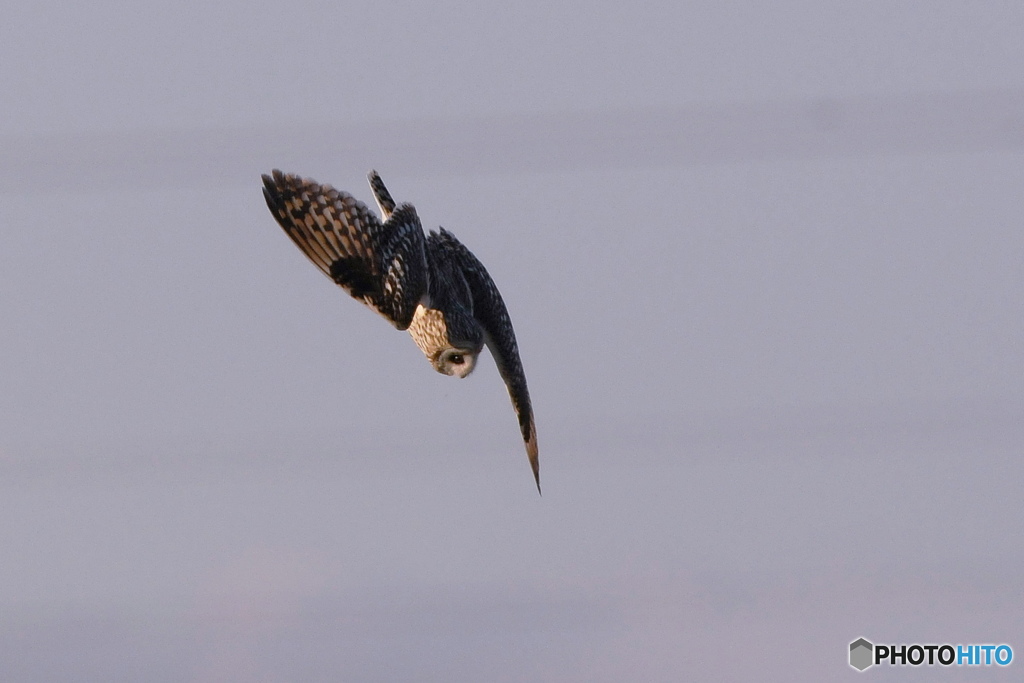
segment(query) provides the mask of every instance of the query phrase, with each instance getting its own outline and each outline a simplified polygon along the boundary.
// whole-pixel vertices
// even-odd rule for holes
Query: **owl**
[[[263,175],[263,194],[273,216],[296,245],[326,276],[400,329],[408,331],[436,372],[465,379],[473,370],[485,345],[490,351],[510,395],[537,487],[540,492],[537,438],[531,402],[511,320],[500,293],[484,266],[454,235],[443,228],[425,235],[416,211],[410,203],[396,204],[376,171],[367,176],[381,216],[381,220],[354,196],[308,179],[274,170],[271,175]]]

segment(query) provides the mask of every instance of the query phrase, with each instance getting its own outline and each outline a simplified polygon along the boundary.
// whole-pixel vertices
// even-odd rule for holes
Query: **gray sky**
[[[518,4],[157,4],[24,2],[5,10],[0,41],[0,321],[0,677],[4,680],[290,681],[381,680],[833,680],[858,674],[845,664],[848,642],[1008,643],[1023,656],[1024,419],[1024,247],[1019,206],[1024,174],[1024,5],[932,1],[925,12],[880,2]],[[536,411],[545,497],[537,497],[505,390],[489,359],[465,382],[434,374],[412,341],[350,299],[308,264],[273,221],[259,193],[259,174],[277,166],[371,198],[364,173],[376,167],[398,200],[414,202],[426,226],[445,225],[481,257],[500,287],[514,319]],[[1019,662],[1006,671],[943,670],[942,679],[1011,678]],[[900,681],[907,672],[881,668],[870,675]]]

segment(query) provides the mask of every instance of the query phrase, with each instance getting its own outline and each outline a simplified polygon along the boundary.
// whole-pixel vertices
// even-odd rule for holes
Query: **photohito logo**
[[[946,644],[876,645],[862,637],[849,644],[849,665],[861,672],[872,666],[885,663],[891,666],[909,665],[914,666],[926,665],[957,666],[1007,666],[1013,661],[1013,649],[1007,644],[984,644],[956,645]]]

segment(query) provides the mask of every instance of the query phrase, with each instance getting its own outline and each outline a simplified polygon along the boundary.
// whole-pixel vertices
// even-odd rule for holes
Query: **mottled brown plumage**
[[[451,233],[443,229],[425,236],[415,210],[409,203],[397,206],[377,172],[370,172],[369,181],[384,222],[349,194],[308,179],[274,170],[272,175],[264,175],[264,196],[274,217],[297,246],[323,272],[352,295],[388,319],[397,329],[407,330],[435,369],[444,374],[466,378],[472,371],[484,344],[489,348],[509,392],[537,486],[540,491],[537,440],[531,402],[511,320],[495,284],[480,261]]]

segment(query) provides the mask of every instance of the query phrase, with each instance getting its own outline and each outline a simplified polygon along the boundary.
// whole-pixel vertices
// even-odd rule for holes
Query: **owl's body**
[[[398,329],[407,330],[437,372],[464,378],[472,372],[484,345],[490,349],[517,413],[524,442],[539,490],[539,470],[536,433],[530,400],[513,328],[502,298],[485,268],[466,247],[444,228],[425,236],[414,208],[409,204],[396,205],[376,171],[368,176],[384,223],[351,195],[313,181],[275,170],[272,176],[263,175],[264,193],[270,211],[294,242],[318,268],[352,295],[388,319]]]

